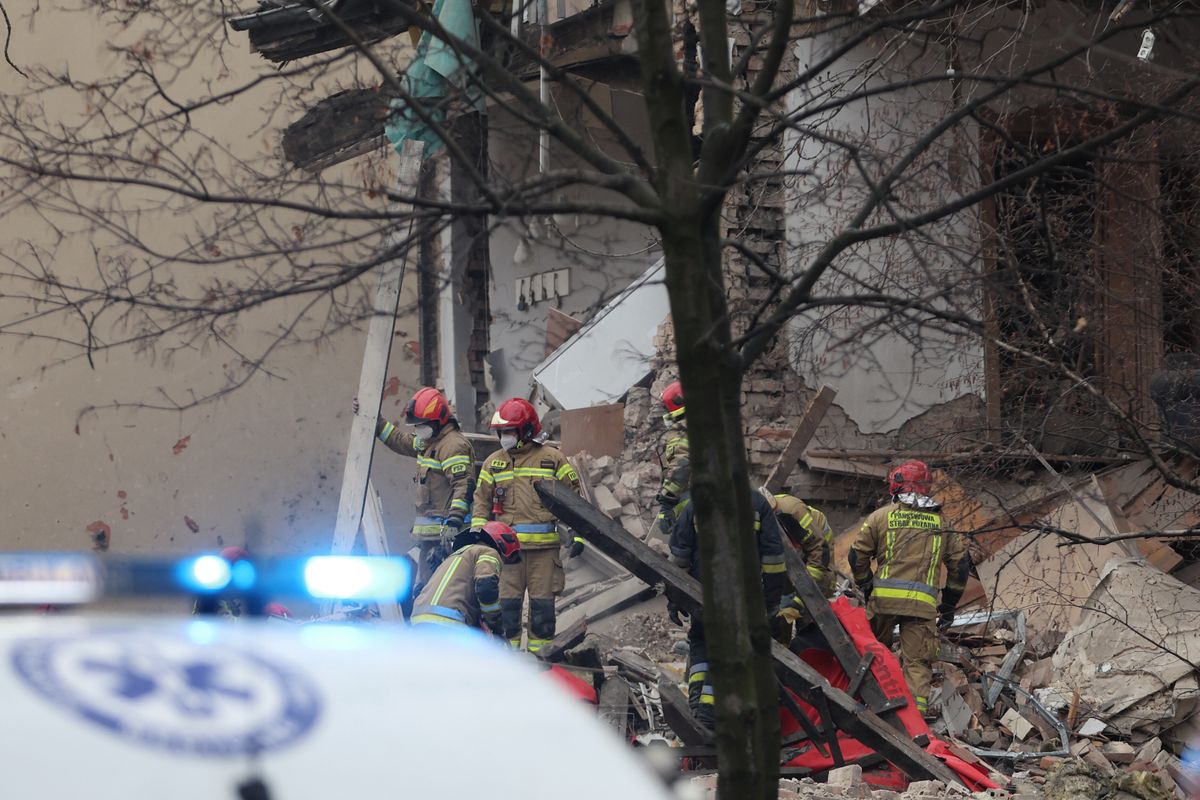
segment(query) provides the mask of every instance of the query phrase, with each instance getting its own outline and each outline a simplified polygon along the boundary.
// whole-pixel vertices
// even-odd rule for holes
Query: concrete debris
[[[1180,529],[1200,519],[1194,497],[1174,494],[1146,463],[1137,462],[1092,475],[1074,476],[1071,490],[1047,483],[1028,487],[1027,501],[1007,509],[983,509],[955,527],[982,531],[975,539],[978,576],[973,600],[992,610],[960,615],[942,635],[931,700],[931,730],[955,755],[984,765],[1002,789],[971,794],[937,781],[917,781],[901,791],[873,786],[871,769],[853,764],[810,777],[780,780],[780,800],[929,800],[964,797],[982,800],[1167,800],[1177,794],[1200,797],[1200,775],[1194,776],[1175,755],[1200,741],[1200,680],[1193,664],[1200,649],[1200,587],[1200,547],[1166,538],[1104,544],[1065,543],[1055,529],[1098,539],[1129,531]],[[612,724],[627,724],[629,735],[689,743],[689,753],[701,752],[712,743],[694,730],[676,731],[664,720],[663,705],[682,728],[678,707],[658,700],[686,689],[686,630],[667,622],[662,598],[614,612],[603,624],[607,638],[591,635],[565,658],[592,671],[599,682],[619,680],[628,684],[628,715],[623,715],[624,691],[611,687]],[[663,557],[668,552],[654,525],[655,495],[662,482],[656,447],[664,429],[656,396],[671,376],[661,371],[650,389],[634,386],[625,397],[626,448],[619,457],[580,458],[598,509]],[[792,429],[782,421],[760,424],[760,430],[778,427],[782,437],[750,444],[752,465],[760,475],[776,460]],[[632,590],[615,581],[597,594],[582,594],[559,614],[579,616]],[[715,799],[716,774],[682,779],[677,796],[697,800]],[[688,771],[716,769],[711,755],[687,757]],[[793,476],[799,495],[815,472],[800,465]],[[644,689],[668,686],[673,690],[647,700]],[[859,521],[850,513],[836,525],[855,530]],[[845,503],[862,504],[857,483]],[[796,419],[801,397],[789,413],[786,419]]]
[[[1101,580],[1087,599],[1086,610],[1054,655],[1055,677],[1053,686],[1065,693],[1078,692],[1081,700],[1119,732],[1127,736],[1135,730],[1159,733],[1194,712],[1198,697],[1194,664],[1183,656],[1200,652],[1200,590],[1187,586],[1138,559],[1119,559],[1106,566]]]

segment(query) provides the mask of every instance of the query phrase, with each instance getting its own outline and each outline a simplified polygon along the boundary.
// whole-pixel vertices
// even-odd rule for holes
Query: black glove
[[[873,580],[869,578],[864,581],[857,582],[857,586],[862,593],[865,599],[869,599],[873,591]]]
[[[939,606],[938,613],[937,628],[944,629],[948,628],[953,624],[955,616],[955,608],[944,604]]]
[[[576,535],[572,540],[568,547],[568,557],[573,559],[579,557],[584,551],[584,540]]]
[[[690,616],[672,601],[668,599],[667,607],[668,617],[671,622],[682,627],[684,624],[682,617],[688,617],[690,621]]]

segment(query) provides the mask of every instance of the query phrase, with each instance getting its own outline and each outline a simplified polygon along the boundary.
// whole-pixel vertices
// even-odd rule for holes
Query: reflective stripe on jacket
[[[660,458],[662,469],[662,485],[659,493],[667,497],[682,498],[690,487],[690,453],[686,422],[681,418],[668,422],[667,430],[662,440],[660,450]],[[677,508],[676,512],[681,514],[683,509]]]
[[[831,567],[833,533],[824,513],[800,499],[785,493],[773,495],[771,502],[787,540],[803,554],[808,574],[812,577],[826,597],[832,596],[835,589],[835,575]]]
[[[869,607],[878,613],[933,619],[937,614],[941,565],[956,565],[965,555],[965,545],[960,534],[942,529],[942,519],[937,509],[921,509],[899,503],[893,503],[873,512],[862,525],[851,547],[858,553],[855,579],[860,582],[869,577],[870,561],[874,559],[876,567]]]
[[[777,519],[766,499],[756,491],[753,495],[755,511],[755,534],[763,581],[764,596],[769,609],[773,612],[778,605],[782,594],[790,584],[786,574],[782,535]],[[671,561],[689,572],[693,577],[700,578],[699,545],[695,523],[695,503],[688,503],[677,521],[670,538]]]
[[[493,623],[499,620],[499,579],[501,571],[501,562],[494,548],[485,545],[475,544],[460,548],[444,560],[427,583],[414,603],[412,622],[457,622],[477,628],[482,620],[495,630]],[[422,616],[435,616],[441,619],[417,619]]]
[[[494,518],[514,527],[523,549],[545,549],[560,546],[560,537],[555,526],[555,517],[544,506],[534,487],[535,483],[542,480],[558,480],[578,493],[580,481],[575,470],[560,451],[550,446],[527,442],[514,453],[501,449],[494,452],[484,461],[474,496],[472,526],[479,527]],[[493,505],[499,496],[502,511],[493,515]]]
[[[473,447],[455,424],[448,424],[429,442],[421,442],[411,433],[387,423],[379,438],[388,448],[400,454],[415,457],[417,461],[415,510],[417,517],[412,532],[415,539],[438,539],[446,516],[451,514],[465,520],[470,514],[471,493],[473,486]]]

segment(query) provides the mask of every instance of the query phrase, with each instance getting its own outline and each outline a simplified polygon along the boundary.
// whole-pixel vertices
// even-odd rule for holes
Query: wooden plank
[[[907,735],[891,727],[872,711],[830,685],[821,674],[778,642],[771,642],[777,674],[784,685],[808,701],[818,696],[826,697],[834,724],[880,754],[912,779],[937,779],[949,784],[961,782],[955,773],[944,764],[914,743]]]
[[[584,452],[596,457],[603,456],[619,457],[624,449],[625,439],[624,404],[617,403],[562,411],[560,418],[562,445],[561,449],[568,457]]]
[[[846,675],[855,678],[863,659],[829,605],[817,584],[808,573],[801,555],[794,547],[784,547],[785,564],[797,596],[801,599]],[[859,693],[864,702],[877,713],[883,713],[889,702],[872,671],[868,669],[862,676],[859,686]],[[902,723],[894,718],[894,708],[889,713],[891,724],[903,729]],[[898,708],[908,704],[904,701]]]
[[[367,553],[372,556],[385,557],[389,555],[380,497],[372,483],[368,478],[366,503],[362,523],[362,531]],[[395,602],[380,601],[378,605],[381,618],[388,622],[400,623],[404,620],[398,606]]]
[[[601,721],[614,728],[622,739],[628,741],[630,737],[630,713],[631,699],[628,684],[623,680],[614,675],[605,679],[599,694],[597,715]]]
[[[655,588],[635,580],[628,579],[572,608],[565,610],[558,618],[560,624],[569,627],[581,621],[596,622],[626,609],[655,595]]]
[[[770,472],[764,486],[772,492],[777,492],[785,485],[805,449],[811,440],[837,393],[835,389],[824,384],[813,398],[793,433],[791,438]]]
[[[360,412],[353,417],[331,550],[332,554],[346,554],[352,551],[361,524],[375,439],[375,428],[383,392],[401,285],[407,253],[386,263],[380,276],[373,307],[374,313],[369,324],[357,395],[360,402]],[[405,192],[416,186],[424,149],[424,143],[406,141],[396,184]],[[408,231],[389,240],[389,244],[406,241]]]
[[[535,488],[547,509],[598,550],[611,558],[644,582],[652,586],[665,583],[681,590],[680,599],[682,610],[690,614],[702,610],[703,604],[701,587],[697,580],[667,560],[561,483],[549,481],[538,481]]]
[[[583,619],[559,632],[550,643],[538,650],[537,657],[546,662],[554,662],[560,660],[564,652],[582,642],[587,633],[587,620]]]
[[[807,467],[811,470],[874,480],[886,479],[890,468],[886,464],[860,459],[842,458],[823,456],[817,456],[810,453],[804,453],[803,459]]]
[[[665,720],[680,741],[689,746],[702,746],[710,743],[711,735],[695,718],[691,713],[686,698],[673,682],[664,677],[658,683],[659,695]]]
[[[832,718],[836,725],[878,752],[911,778],[941,780],[947,783],[960,783],[957,775],[944,764],[918,746],[906,735],[894,729],[873,712],[830,684],[820,673],[777,642],[771,642],[777,673],[784,685],[812,704],[826,701]],[[673,590],[679,604],[689,613],[704,608],[700,583],[668,561],[559,482],[539,481],[535,487],[545,506],[557,517],[601,551],[606,553],[650,585],[665,584]]]

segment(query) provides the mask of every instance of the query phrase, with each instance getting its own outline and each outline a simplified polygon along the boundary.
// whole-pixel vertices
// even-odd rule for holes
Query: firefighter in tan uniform
[[[685,416],[685,406],[681,383],[677,380],[667,386],[661,396],[666,412],[663,418],[667,426],[660,448],[660,462],[662,466],[662,484],[656,499],[661,509],[657,517],[658,527],[664,536],[669,538],[673,531],[676,520],[686,507],[690,482],[690,458]]]
[[[473,480],[473,448],[461,431],[445,397],[434,388],[419,389],[406,406],[405,423],[412,431],[403,431],[382,416],[377,422],[376,435],[390,450],[417,459],[415,517],[411,532],[413,542],[419,546],[417,586],[423,586],[448,552],[452,541],[469,515]]]
[[[831,597],[835,591],[836,575],[831,567],[832,547],[832,530],[823,512],[809,505],[802,500],[785,492],[772,494],[763,487],[761,492],[774,512],[787,542],[801,553],[804,559],[807,573],[811,576],[825,597]],[[793,625],[809,618],[804,609],[804,604],[800,597],[794,595],[780,607],[777,617],[772,623],[774,636],[782,643],[787,644],[791,642]]]
[[[515,533],[502,522],[489,522],[480,530],[463,531],[456,536],[454,543],[455,549],[441,564],[416,600],[411,619],[412,624],[464,625],[475,628],[483,626],[496,635],[500,634],[500,577],[505,564],[509,569],[520,562],[520,545]]]
[[[853,543],[848,557],[855,581],[868,598],[868,614],[875,637],[887,646],[891,644],[894,626],[899,626],[900,658],[905,677],[921,712],[926,713],[932,677],[932,663],[938,651],[937,618],[951,619],[964,589],[971,562],[960,534],[943,530],[939,505],[930,497],[931,477],[928,467],[921,461],[908,461],[889,473],[889,488],[894,502],[868,515]],[[940,565],[947,565],[947,582],[939,604]]]
[[[536,481],[559,480],[578,492],[580,479],[561,451],[535,441],[541,427],[535,408],[525,399],[513,398],[501,403],[489,426],[498,433],[501,447],[484,460],[474,498],[472,527],[480,528],[491,519],[507,523],[516,532],[522,551],[521,563],[503,571],[501,582],[501,612],[504,635],[515,648],[520,646],[524,597],[528,590],[530,610],[528,649],[535,653],[555,636],[555,597],[563,590],[565,578],[560,551],[561,539],[553,514],[544,507],[534,487]],[[583,550],[583,540],[575,536],[571,543],[570,556],[578,556]]]

